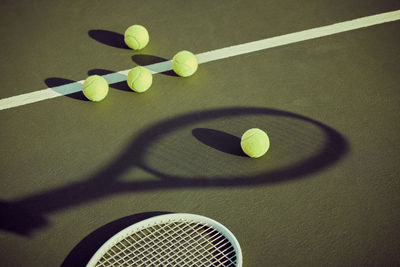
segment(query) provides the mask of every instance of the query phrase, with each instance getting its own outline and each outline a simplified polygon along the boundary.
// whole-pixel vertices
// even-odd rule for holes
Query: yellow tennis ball
[[[146,68],[141,66],[137,66],[130,70],[127,77],[127,83],[130,88],[134,91],[140,93],[145,91],[149,89],[152,84],[152,75],[150,71]]]
[[[262,156],[268,151],[270,144],[269,138],[267,134],[263,131],[257,128],[253,128],[248,130],[242,135],[241,140],[241,146],[244,153],[250,157],[254,158],[258,158]]]
[[[183,77],[187,77],[193,75],[196,71],[198,67],[198,62],[196,56],[192,53],[188,51],[184,50],[179,52],[173,57],[172,62],[172,67],[175,73],[180,76]]]
[[[91,75],[85,80],[82,87],[82,91],[86,98],[87,98],[92,101],[97,102],[103,100],[107,95],[109,90],[109,86],[107,82],[102,76],[96,75]]]
[[[129,27],[125,30],[124,36],[124,40],[128,47],[132,48],[130,49],[138,50],[142,49],[148,44],[149,40],[149,36],[148,32],[144,26],[140,25],[133,25]]]

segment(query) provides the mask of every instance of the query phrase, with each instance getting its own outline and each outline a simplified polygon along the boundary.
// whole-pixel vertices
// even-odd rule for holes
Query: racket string
[[[168,250],[170,254],[166,257],[171,259],[173,263],[177,264],[198,258],[198,257],[192,253],[193,248],[190,243],[186,242],[183,243],[182,241],[189,238],[190,240],[195,241],[191,236],[191,234],[196,232],[189,232],[185,229],[186,228],[190,228],[190,225],[185,225],[185,228],[183,228],[182,229],[181,224],[173,223],[171,228],[171,224],[167,225],[163,228],[164,232],[163,233],[165,236],[170,238],[169,243],[163,245],[160,249]],[[177,232],[174,228],[178,228]],[[185,236],[181,235],[185,233]],[[151,263],[150,259],[149,260]]]
[[[184,232],[185,236],[180,235],[180,239],[186,240],[189,241],[193,241],[191,242],[184,242],[186,243],[179,242],[182,240],[175,240],[176,242],[181,243],[179,247],[177,247],[178,252],[180,248],[182,250],[184,250],[187,254],[185,255],[191,256],[192,261],[193,260],[197,259],[200,261],[197,263],[204,263],[204,262],[208,257],[213,256],[207,250],[204,245],[204,243],[208,241],[204,240],[200,240],[205,238],[206,237],[201,235],[203,234],[198,232],[196,228],[198,225],[194,224],[192,227],[189,223],[189,225],[186,225],[194,231],[190,232]],[[176,256],[176,260],[185,262],[185,258],[177,257]],[[192,263],[196,263],[198,262],[194,262]]]
[[[160,237],[155,235],[162,230],[162,228],[153,226],[154,227],[149,227],[153,231],[149,231],[149,229],[143,229],[143,230],[132,235],[130,236],[135,236],[137,240],[133,239],[134,241],[131,246],[126,248],[127,249],[131,249],[131,253],[130,251],[131,256],[135,254],[136,251],[137,253],[137,257],[133,256],[133,260],[135,260],[139,263],[147,264],[146,263],[146,261],[142,261],[144,260],[139,258],[141,254],[146,253],[148,254],[151,253],[152,257],[156,257],[158,255],[157,251],[153,251],[155,250],[154,241],[150,239],[151,235],[152,236],[156,239]],[[149,241],[145,240],[149,239]],[[133,245],[137,245],[136,247]],[[156,252],[155,254],[153,253]]]
[[[173,221],[157,225],[149,226],[137,232],[131,234],[121,241],[116,244],[101,258],[96,266],[199,266],[235,266],[236,260],[236,254],[232,245],[226,237],[213,228],[203,224],[193,222],[181,221]]]
[[[211,261],[213,258],[213,252],[216,250],[212,251],[213,246],[211,245],[211,241],[217,241],[222,236],[221,233],[218,237],[219,232],[214,229],[210,228],[206,228],[201,224],[188,224],[188,226],[194,231],[186,233],[187,235],[183,238],[188,237],[192,242],[181,243],[181,247],[188,245],[190,250],[184,249],[188,252],[193,255],[195,259],[199,259],[199,263],[212,263]],[[206,230],[212,230],[205,235]],[[180,260],[180,258],[178,257],[175,259]],[[215,233],[214,235],[210,235],[211,233]],[[209,237],[208,240],[204,237]],[[215,240],[212,239],[215,238]],[[179,242],[179,240],[176,241]],[[202,256],[202,258],[199,257]],[[193,262],[196,263],[198,262]]]
[[[214,260],[217,259],[221,264],[223,263],[219,261],[218,257],[215,257],[215,252],[221,252],[219,249],[218,245],[228,241],[229,245],[230,244],[228,240],[226,240],[224,236],[215,229],[209,227],[207,228],[206,228],[205,232],[207,232],[207,230],[211,230],[204,236],[208,236],[209,238],[209,240],[205,240],[205,242],[208,242],[208,252],[210,256],[209,258],[210,260]],[[201,243],[197,244],[203,247],[201,248],[204,248],[203,244]],[[204,229],[204,225],[198,224],[198,226],[202,226]],[[220,240],[218,243],[214,244],[213,243],[217,241]],[[221,257],[223,254],[219,253]],[[212,232],[212,236],[211,234]]]
[[[119,251],[116,252],[123,253],[129,262],[133,261],[139,264],[146,263],[141,259],[136,259],[135,254],[139,255],[146,252],[151,253],[153,249],[152,241],[146,243],[146,239],[150,236],[154,236],[161,229],[154,231],[149,231],[148,229],[144,229],[129,236],[124,239],[126,240],[130,240],[130,245],[125,247]],[[114,263],[114,258],[118,255],[111,255],[116,250],[112,250],[108,253],[111,258],[111,262],[107,259],[107,255],[105,255],[106,261],[105,263]],[[129,254],[124,253],[129,249]],[[126,262],[120,262],[122,265]],[[117,243],[114,247],[118,247]],[[151,228],[154,229],[154,227]]]

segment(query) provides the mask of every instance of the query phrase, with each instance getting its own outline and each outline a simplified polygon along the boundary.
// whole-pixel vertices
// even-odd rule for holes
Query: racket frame
[[[125,228],[107,240],[95,253],[87,264],[86,267],[95,267],[98,262],[107,252],[110,249],[119,242],[123,240],[127,237],[143,229],[156,225],[170,222],[185,221],[197,223],[210,227],[216,230],[220,233],[231,243],[233,248],[236,255],[236,267],[242,267],[243,258],[240,245],[236,238],[230,230],[220,223],[214,220],[204,216],[194,214],[184,213],[173,213],[169,214],[158,215],[141,221],[133,224]]]

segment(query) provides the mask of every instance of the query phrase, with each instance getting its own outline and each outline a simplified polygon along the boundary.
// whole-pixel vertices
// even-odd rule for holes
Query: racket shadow
[[[333,164],[339,160],[347,153],[349,146],[345,138],[339,133],[330,127],[313,119],[289,112],[273,109],[249,107],[234,107],[209,110],[191,113],[163,121],[144,130],[139,136],[135,138],[129,146],[106,167],[90,177],[78,182],[70,184],[51,190],[19,198],[17,201],[0,201],[0,214],[3,219],[0,223],[0,229],[24,235],[31,235],[35,229],[49,225],[46,218],[47,214],[107,197],[115,194],[127,192],[163,190],[182,188],[235,187],[255,186],[262,184],[280,183],[294,179],[298,179],[319,171]],[[287,117],[311,124],[320,129],[325,136],[325,141],[321,149],[314,154],[292,165],[249,176],[224,177],[226,179],[204,179],[204,177],[192,177],[188,179],[156,170],[146,165],[145,158],[147,148],[163,137],[180,128],[202,120],[204,121],[212,119],[239,116],[244,115],[268,115],[280,117]],[[137,167],[153,175],[159,179],[127,181],[117,181],[133,167]],[[192,134],[206,142],[206,137],[216,133],[209,130],[197,130]],[[218,147],[210,143],[208,145],[220,150],[226,150],[226,147]],[[238,141],[233,138],[228,143]],[[218,133],[220,138],[225,134]]]

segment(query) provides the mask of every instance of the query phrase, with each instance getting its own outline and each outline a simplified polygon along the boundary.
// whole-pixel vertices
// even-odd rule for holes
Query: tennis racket
[[[126,266],[223,266],[239,267],[242,266],[242,255],[240,246],[234,235],[224,226],[218,222],[209,218],[198,215],[182,213],[175,213],[156,216],[136,223],[124,229],[112,237],[101,246],[88,262],[87,267]]]

